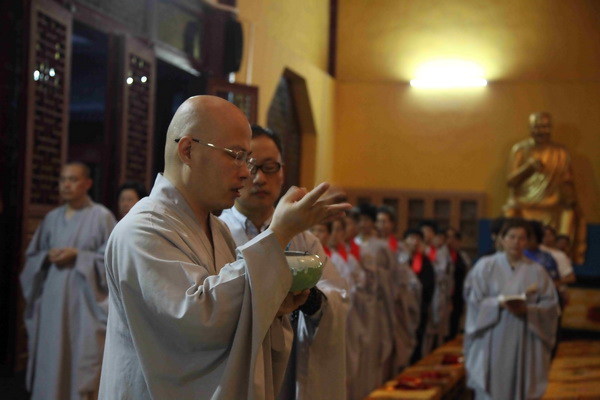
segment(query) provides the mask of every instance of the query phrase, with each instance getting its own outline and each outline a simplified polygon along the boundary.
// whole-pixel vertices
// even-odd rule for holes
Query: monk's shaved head
[[[165,167],[163,175],[177,188],[201,220],[211,211],[224,209],[232,206],[246,180],[250,175],[247,165],[237,163],[232,156],[232,152],[242,151],[248,153],[251,149],[251,134],[250,125],[244,113],[233,104],[221,98],[213,96],[196,96],[188,99],[178,108],[168,128],[165,149]]]
[[[79,161],[68,161],[63,167],[63,168],[69,166],[74,166],[82,169],[83,175],[86,179],[91,179],[91,171],[89,166],[83,162]]]
[[[220,132],[227,128],[234,123],[244,123],[249,125],[243,112],[231,103],[221,98],[213,96],[195,96],[186,100],[177,110],[171,121],[167,131],[165,154],[165,172],[170,170],[171,167],[181,164],[177,155],[177,143],[174,141],[184,136],[189,136],[209,142],[213,141],[218,137]]]

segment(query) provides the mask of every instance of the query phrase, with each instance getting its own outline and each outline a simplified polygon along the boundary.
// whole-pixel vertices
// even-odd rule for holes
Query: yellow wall
[[[527,118],[530,111],[547,110],[554,115],[554,140],[567,146],[572,154],[580,202],[589,222],[600,223],[600,16],[600,2],[593,0],[505,0],[383,0],[376,2],[357,0],[341,0],[338,36],[338,67],[336,85],[333,179],[347,187],[367,187],[481,191],[487,194],[487,217],[498,215],[507,195],[505,180],[506,160],[512,144],[528,136]],[[489,87],[472,90],[444,91],[426,91],[410,88],[408,81],[419,63],[437,57],[454,57],[468,59],[482,64],[490,81]]]
[[[335,91],[334,81],[327,73],[329,37],[329,2],[320,0],[238,0],[239,18],[244,28],[245,43],[242,67],[236,75],[236,82],[259,86],[259,124],[265,124],[269,107],[281,76],[286,68],[305,79],[309,96],[316,132],[304,132],[302,158],[301,184],[309,187],[331,175],[330,151],[333,134],[334,101]]]

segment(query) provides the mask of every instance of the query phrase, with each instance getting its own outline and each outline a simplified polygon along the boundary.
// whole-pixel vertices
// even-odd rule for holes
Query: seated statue
[[[529,115],[531,137],[515,144],[512,148],[510,156],[507,183],[509,187],[509,198],[504,207],[504,214],[508,217],[518,217],[537,220],[553,227],[561,234],[569,235],[573,244],[571,254],[573,261],[577,263],[582,263],[586,248],[585,235],[585,222],[578,207],[569,152],[564,146],[551,141],[552,120],[550,114],[546,112],[539,112]]]

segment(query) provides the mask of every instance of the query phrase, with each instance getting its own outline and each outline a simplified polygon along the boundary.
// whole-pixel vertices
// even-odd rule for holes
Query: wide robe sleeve
[[[497,295],[490,296],[488,284],[493,278],[489,275],[489,269],[484,268],[487,261],[485,257],[475,265],[466,278],[464,286],[464,295],[467,306],[465,325],[464,350],[465,354],[465,365],[467,369],[469,381],[474,382],[477,387],[485,388],[487,384],[489,373],[489,351],[491,344],[491,336],[490,331],[500,320],[500,309]]]
[[[325,297],[318,319],[305,316],[299,320],[299,352],[304,352],[305,357],[298,357],[297,381],[298,386],[297,397],[304,399],[346,399],[346,327],[349,302],[349,295],[346,283],[341,277],[331,260],[326,254],[317,238],[310,233],[306,232],[305,237],[307,243],[306,250],[317,255],[324,260],[324,268],[323,275],[317,286],[323,293]]]
[[[540,276],[548,279],[541,279],[538,290],[534,293],[528,295],[527,304],[527,322],[526,326],[529,331],[540,339],[543,344],[549,349],[553,349],[556,339],[556,326],[560,312],[557,292],[552,281],[541,266],[535,266],[538,267]]]
[[[243,258],[234,261],[233,251],[222,236],[214,237],[215,265],[226,265],[217,269],[208,260],[212,260],[209,246],[199,239],[199,234],[181,221],[174,225],[163,221],[169,218],[160,216],[145,223],[132,223],[120,230],[118,225],[109,243],[106,254],[111,293],[116,310],[111,311],[121,316],[127,326],[150,395],[155,398],[201,398],[224,399],[244,398],[253,399],[274,398],[277,382],[283,377],[273,376],[271,339],[277,335],[281,346],[285,329],[290,329],[275,315],[291,287],[292,277],[279,244],[273,232],[268,230],[237,250]],[[102,392],[110,397],[112,380],[120,379],[104,368]],[[112,354],[109,358],[114,365],[119,355]],[[104,380],[105,370],[109,376]]]
[[[33,369],[31,365],[35,364],[36,346],[37,342],[36,337],[38,328],[41,303],[40,299],[50,263],[47,259],[48,250],[50,249],[50,234],[48,228],[48,216],[46,216],[40,225],[36,230],[34,235],[27,248],[24,268],[20,275],[20,282],[25,302],[24,322],[28,335],[28,352],[29,356],[26,380],[26,386],[30,391],[33,381]]]
[[[28,246],[25,256],[25,265],[20,277],[21,286],[26,304],[25,318],[30,317],[33,311],[35,300],[41,293],[48,267],[50,263],[47,259],[48,252],[50,248],[50,239],[47,227],[48,222],[46,217],[36,230],[34,235]]]
[[[490,296],[489,293],[488,283],[491,278],[485,274],[490,270],[475,269],[469,275],[465,281],[464,290],[464,295],[466,302],[470,305],[465,328],[465,335],[475,335],[494,326],[499,321],[500,313],[499,301],[497,295]]]
[[[73,267],[85,280],[94,294],[96,302],[99,303],[105,314],[107,311],[107,306],[106,302],[108,290],[106,279],[105,261],[104,258],[107,242],[110,235],[116,224],[116,220],[110,211],[104,207],[96,204],[91,211],[83,216],[86,216],[79,224],[80,229],[91,233],[79,235],[74,239],[74,247],[78,247],[77,256],[75,259]]]

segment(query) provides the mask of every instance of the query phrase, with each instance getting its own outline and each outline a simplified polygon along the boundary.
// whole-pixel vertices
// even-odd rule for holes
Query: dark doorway
[[[283,159],[285,167],[285,179],[283,188],[281,193],[286,193],[290,186],[295,185],[300,185],[300,173],[301,151],[302,146],[301,139],[301,132],[294,99],[291,82],[286,76],[282,76],[280,80],[274,97],[271,103],[268,114],[267,125],[281,136],[284,150]]]
[[[68,159],[82,161],[89,165],[94,183],[93,187],[90,192],[91,197],[96,201],[108,205],[112,202],[108,197],[111,192],[107,187],[110,177],[110,154],[109,150],[110,142],[108,123],[107,102],[109,71],[109,40],[108,35],[79,22],[74,22],[72,37],[72,56],[69,113],[69,126]]]
[[[164,170],[164,149],[167,130],[172,117],[179,106],[189,97],[206,93],[206,79],[202,76],[193,74],[162,60],[158,59],[157,64],[156,102],[155,103],[155,123],[153,169],[153,176]]]

